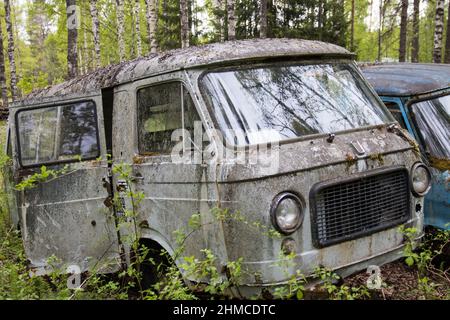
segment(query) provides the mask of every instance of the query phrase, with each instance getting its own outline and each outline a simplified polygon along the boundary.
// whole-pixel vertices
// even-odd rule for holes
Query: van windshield
[[[414,114],[417,125],[419,129],[427,150],[432,156],[441,159],[450,159],[450,95],[440,97],[415,103],[412,106],[412,110]]]
[[[327,63],[310,65],[272,65],[227,71],[218,71],[210,72],[203,76],[200,83],[203,96],[217,125],[229,143],[236,145],[256,144],[314,134],[335,132],[394,121],[387,111],[368,89],[352,65],[347,63]]]

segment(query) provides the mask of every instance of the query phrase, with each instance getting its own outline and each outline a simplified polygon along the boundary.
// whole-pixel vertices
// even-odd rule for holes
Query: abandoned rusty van
[[[37,273],[48,272],[48,258],[54,256],[67,265],[78,265],[83,272],[101,264],[108,265],[101,272],[115,272],[122,265],[123,231],[116,227],[117,216],[124,213],[105,200],[129,188],[142,195],[138,210],[139,237],[150,246],[165,249],[171,256],[178,250],[176,230],[189,231],[189,219],[197,212],[201,228],[185,239],[183,256],[202,257],[201,249],[209,248],[217,258],[218,270],[223,270],[225,280],[227,263],[243,258],[242,266],[245,272],[240,281],[239,294],[247,296],[281,285],[298,270],[308,277],[318,265],[330,268],[343,277],[372,265],[380,265],[401,257],[405,239],[398,229],[402,225],[418,228],[418,239],[422,236],[423,196],[429,189],[429,171],[421,161],[411,137],[401,129],[360,73],[349,52],[335,45],[314,41],[279,39],[263,39],[226,42],[155,54],[101,70],[34,93],[12,107],[9,118],[14,177],[16,184],[45,166],[47,171],[65,169],[63,173],[28,189],[16,191],[17,214],[30,267]],[[113,170],[124,163],[129,165],[132,178],[129,185]],[[287,273],[279,263],[289,252],[295,258]],[[225,219],[217,219],[217,209],[238,214]],[[187,283],[199,281],[188,277],[181,267]],[[124,197],[124,207],[130,205]]]
[[[364,74],[401,126],[409,132],[418,141],[422,153],[425,157],[424,161],[430,168],[432,176],[432,188],[425,198],[424,223],[442,229],[450,229],[450,65],[440,64],[423,64],[397,63],[395,64],[384,64],[368,66],[363,69]]]

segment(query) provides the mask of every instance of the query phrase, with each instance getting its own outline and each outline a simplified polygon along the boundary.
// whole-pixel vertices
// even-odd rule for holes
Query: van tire
[[[154,241],[146,239],[140,240],[140,246],[144,246],[150,250],[144,260],[140,265],[142,277],[141,280],[141,286],[142,290],[152,289],[154,285],[162,281],[164,281],[167,270],[170,265],[170,262],[166,255],[161,254],[165,252],[164,248]]]

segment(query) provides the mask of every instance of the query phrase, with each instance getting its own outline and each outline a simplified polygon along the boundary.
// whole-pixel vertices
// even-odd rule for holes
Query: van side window
[[[384,103],[388,109],[401,126],[401,127],[406,129],[406,125],[404,121],[402,113],[399,106],[396,102],[384,102]]]
[[[21,164],[24,166],[29,166],[48,163],[71,161],[96,158],[100,155],[100,151],[98,139],[96,111],[94,102],[88,101],[65,105],[48,107],[19,111],[17,114],[17,125],[19,134],[18,138]]]
[[[172,134],[175,130],[183,128],[182,101],[184,105],[186,130],[190,130],[194,123],[198,118],[193,102],[188,92],[183,86],[181,82],[172,82],[152,86],[141,89],[137,92],[138,115],[138,144],[140,154],[144,155],[167,154],[171,152],[177,141],[172,141]]]

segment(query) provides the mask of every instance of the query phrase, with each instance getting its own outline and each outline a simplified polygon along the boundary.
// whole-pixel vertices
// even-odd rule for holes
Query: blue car
[[[425,199],[425,224],[444,229],[450,229],[450,177],[449,173],[450,167],[450,65],[440,64],[424,64],[397,63],[393,64],[380,64],[363,67],[363,73],[391,112],[400,124],[404,128],[418,141],[422,153],[426,158],[432,173],[432,188]]]

